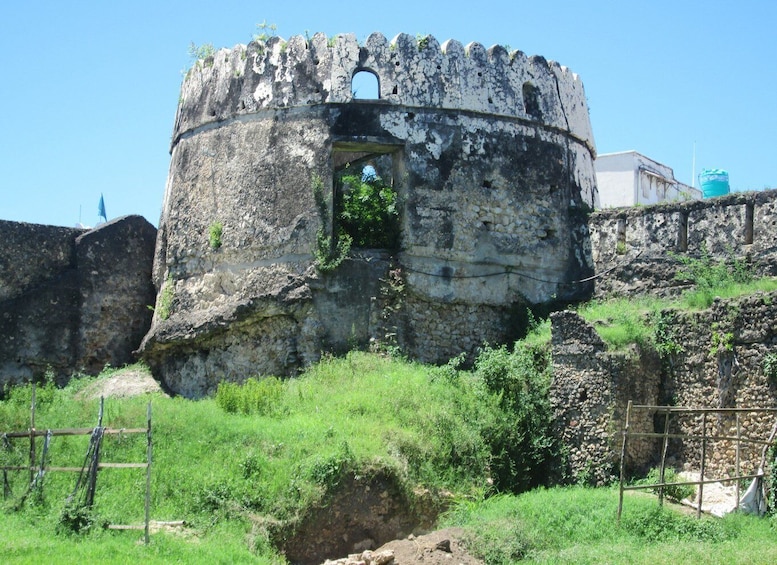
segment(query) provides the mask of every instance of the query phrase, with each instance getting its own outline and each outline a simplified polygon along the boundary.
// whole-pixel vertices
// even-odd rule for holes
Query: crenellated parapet
[[[353,101],[352,78],[359,71],[372,72],[379,80],[379,101],[397,106],[443,109],[502,116],[568,133],[594,153],[594,144],[583,85],[578,76],[567,68],[538,56],[527,56],[519,51],[509,52],[499,44],[487,49],[479,43],[462,44],[454,39],[440,44],[433,36],[417,38],[401,33],[389,42],[381,33],[372,33],[361,46],[353,34],[345,34],[329,38],[320,33],[308,38],[295,36],[286,41],[278,37],[220,50],[211,57],[197,62],[188,73],[183,83],[173,138],[173,145],[183,135],[208,125],[274,108],[291,108],[322,104],[347,103]]]

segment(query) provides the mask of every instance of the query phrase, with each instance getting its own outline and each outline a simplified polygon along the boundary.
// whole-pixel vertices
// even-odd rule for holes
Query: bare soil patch
[[[98,379],[88,385],[77,394],[77,398],[88,399],[104,397],[124,398],[148,393],[163,392],[160,385],[147,370],[132,367],[118,370],[107,377]]]
[[[423,535],[416,536],[411,535],[404,539],[390,541],[373,551],[368,551],[335,560],[327,560],[324,565],[415,565],[421,563],[425,565],[480,565],[485,563],[469,552],[464,541],[464,530],[457,528],[446,528]]]

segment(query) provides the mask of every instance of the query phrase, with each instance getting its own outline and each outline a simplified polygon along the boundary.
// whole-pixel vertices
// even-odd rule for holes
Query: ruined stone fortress
[[[505,342],[517,336],[527,305],[558,299],[583,298],[590,288],[570,283],[591,275],[593,267],[586,237],[586,212],[595,205],[594,149],[584,92],[580,80],[566,68],[499,47],[492,48],[400,35],[390,42],[374,33],[361,46],[351,34],[330,38],[320,35],[239,45],[198,63],[184,80],[173,134],[171,166],[158,235],[154,272],[156,286],[173,297],[167,319],[157,315],[141,349],[157,374],[176,392],[193,396],[211,392],[221,379],[242,379],[251,374],[289,374],[316,360],[321,353],[384,340],[387,336],[410,357],[440,363],[461,352],[473,353],[484,341]],[[396,250],[353,249],[349,259],[332,272],[323,273],[314,266],[318,232],[336,234],[339,193],[334,179],[340,170],[372,159],[396,191],[399,208],[399,240]],[[354,99],[352,79],[360,71],[374,74],[380,87],[377,100]],[[218,248],[209,243],[209,226],[224,228]],[[315,202],[318,185],[324,210]]]
[[[777,273],[777,196],[774,191],[737,195],[706,201],[596,212],[595,150],[582,83],[574,73],[555,63],[502,48],[399,35],[391,41],[376,33],[361,44],[351,35],[275,38],[222,50],[196,64],[184,78],[172,139],[170,168],[158,232],[141,217],[122,217],[91,231],[0,222],[0,383],[25,382],[49,369],[64,382],[74,371],[94,372],[142,357],[169,391],[188,397],[208,395],[224,380],[239,381],[255,375],[292,375],[327,353],[358,347],[397,348],[411,358],[438,364],[464,352],[471,359],[483,343],[510,343],[523,334],[528,307],[552,308],[599,295],[671,292],[678,263],[668,252],[746,257],[763,274]],[[611,356],[593,331],[571,313],[554,315],[554,401],[560,433],[570,448],[573,473],[596,466],[604,479],[613,462],[613,431],[627,401],[700,404],[774,404],[777,386],[759,367],[765,355],[777,352],[777,337],[771,322],[746,331],[749,321],[732,316],[720,304],[715,312],[675,322],[677,339],[690,353],[668,373],[649,358]],[[347,255],[336,257],[344,193],[341,175],[369,163],[396,194],[398,237],[392,249],[353,246]],[[710,354],[711,324],[731,332],[738,365],[722,380],[720,355]],[[377,80],[378,93],[373,99],[355,98],[353,78],[367,72]],[[766,319],[775,314],[771,299],[752,299],[735,311]],[[636,469],[652,455],[640,447],[628,460]],[[652,429],[651,414],[639,425]],[[323,269],[322,257],[337,260]]]

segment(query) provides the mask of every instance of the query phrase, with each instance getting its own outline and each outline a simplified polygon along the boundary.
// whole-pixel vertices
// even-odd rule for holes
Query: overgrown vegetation
[[[156,308],[156,312],[160,319],[164,320],[168,319],[171,313],[172,303],[174,298],[175,288],[175,282],[169,273],[163,284],[158,297]]]
[[[777,290],[777,279],[768,277],[758,279],[753,274],[752,267],[744,260],[731,256],[725,261],[715,261],[705,249],[699,258],[675,255],[683,265],[677,275],[678,280],[689,282],[690,286],[676,298],[658,298],[647,296],[611,299],[603,301],[591,301],[581,306],[578,311],[581,316],[596,327],[598,333],[609,346],[616,350],[635,344],[656,349],[663,357],[680,353],[679,346],[668,330],[672,310],[701,310],[709,307],[715,297],[732,298],[757,292]],[[713,351],[729,347],[732,336],[719,333],[713,337]]]
[[[204,65],[209,67],[213,65],[213,58],[216,52],[215,46],[211,43],[206,43],[201,45],[197,45],[193,42],[191,42],[188,48],[188,55],[191,59],[192,67],[195,67],[199,69]]]
[[[231,542],[244,548],[243,561],[254,551],[269,559],[278,558],[272,542],[339,485],[345,475],[364,469],[382,469],[399,479],[410,494],[417,487],[466,499],[478,499],[495,490],[517,491],[547,481],[530,467],[547,453],[546,437],[532,435],[548,421],[541,392],[546,385],[543,370],[507,374],[519,365],[513,355],[530,355],[499,348],[485,350],[475,371],[460,371],[456,362],[441,370],[375,354],[354,352],[341,359],[326,358],[301,377],[292,380],[248,379],[244,384],[222,383],[214,398],[199,401],[153,396],[154,468],[152,475],[152,518],[159,520],[186,520],[202,544]],[[134,534],[103,531],[104,524],[142,523],[144,475],[132,470],[106,469],[99,473],[94,511],[87,516],[65,514],[68,521],[87,527],[82,548],[98,541],[121,545],[121,535],[133,546]],[[36,425],[41,428],[87,427],[95,425],[97,403],[78,394],[91,379],[76,379],[66,389],[40,388]],[[23,530],[54,533],[75,479],[70,473],[48,473],[41,500],[28,499],[16,514],[4,514],[0,525],[25,523]],[[106,400],[105,424],[115,427],[144,426],[147,397]],[[30,387],[16,387],[0,405],[2,431],[24,430],[28,425]],[[145,437],[132,436],[105,436],[102,459],[111,462],[144,461]],[[52,466],[81,466],[88,438],[55,437],[49,452]],[[10,502],[24,490],[27,472],[9,475]],[[30,447],[19,443],[15,451],[2,453],[3,463],[26,460]],[[179,542],[157,541],[165,534],[155,534],[149,556],[160,546]],[[246,549],[248,537],[267,541]],[[57,543],[71,544],[66,536]]]
[[[398,243],[399,231],[397,196],[393,188],[377,176],[363,180],[359,175],[346,175],[341,178],[342,189],[341,209],[338,218],[343,229],[352,239],[353,245],[357,247],[395,249]]]
[[[693,284],[693,289],[684,294],[684,302],[689,306],[696,309],[701,309],[709,307],[716,296],[724,297],[727,292],[738,292],[741,287],[752,282],[754,278],[752,269],[745,259],[737,258],[730,251],[728,259],[722,261],[713,259],[706,248],[702,247],[701,255],[697,258],[681,254],[672,254],[683,266],[677,273],[675,278],[680,281],[685,281]]]
[[[337,268],[345,259],[350,251],[353,239],[340,227],[333,226],[329,210],[331,206],[324,194],[324,185],[320,176],[314,175],[311,180],[312,190],[314,199],[321,223],[316,235],[316,245],[313,251],[316,267],[322,272],[330,272]]]
[[[458,504],[445,518],[444,524],[464,527],[468,534],[469,545],[489,564],[536,563],[634,563],[639,564],[668,563],[771,563],[777,559],[777,545],[773,544],[774,518],[761,519],[750,516],[732,514],[723,519],[705,518],[700,520],[668,506],[659,507],[654,498],[641,495],[628,496],[624,506],[622,523],[619,528],[616,521],[618,489],[569,487],[536,490],[516,496],[509,495],[495,496],[485,500]]]
[[[664,495],[676,501],[680,501],[695,495],[695,489],[693,485],[682,485],[675,484],[668,486],[651,488],[651,492],[658,494],[662,489]],[[645,478],[639,481],[640,484],[649,485],[657,485],[662,483],[660,475],[660,468],[654,467],[649,472]],[[678,483],[683,482],[681,477],[676,473],[674,469],[667,467],[664,471],[664,478],[663,483]]]

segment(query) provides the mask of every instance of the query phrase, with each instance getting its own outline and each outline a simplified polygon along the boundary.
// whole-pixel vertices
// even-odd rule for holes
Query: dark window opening
[[[681,252],[687,252],[688,248],[688,212],[680,212],[677,241],[677,250]]]
[[[523,94],[523,98],[526,114],[536,119],[541,120],[542,118],[542,114],[540,104],[540,92],[538,88],[527,81],[522,87]]]
[[[749,245],[753,243],[754,233],[754,205],[755,204],[751,203],[746,204],[745,213],[744,244]]]
[[[380,91],[379,78],[375,72],[368,70],[362,70],[355,73],[352,78],[352,94],[354,99],[369,100],[375,100],[380,99]]]

